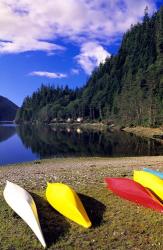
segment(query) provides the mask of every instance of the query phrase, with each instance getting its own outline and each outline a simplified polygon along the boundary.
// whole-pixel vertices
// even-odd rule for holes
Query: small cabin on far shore
[[[51,123],[57,123],[58,119],[57,118],[53,118],[51,121]]]
[[[79,123],[82,123],[83,121],[83,117],[78,117],[76,121]]]
[[[69,118],[65,121],[68,123],[72,123],[73,121],[73,119],[71,118]]]

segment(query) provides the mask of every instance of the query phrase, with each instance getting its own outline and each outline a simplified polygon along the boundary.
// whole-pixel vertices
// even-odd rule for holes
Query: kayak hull
[[[163,201],[163,180],[158,177],[157,176],[145,171],[134,171],[134,180],[143,186],[149,189],[156,194],[159,198],[160,199]]]
[[[163,205],[153,196],[151,192],[146,189],[138,183],[130,179],[126,178],[106,178],[105,181],[107,185],[107,188],[117,195],[122,198],[138,204],[148,208],[150,208],[163,213]]]
[[[92,225],[85,210],[82,203],[77,194],[74,190],[67,185],[60,183],[48,183],[46,191],[46,195],[47,199],[51,206],[57,210],[60,213],[66,217],[79,224],[86,228],[88,228]]]
[[[163,179],[163,173],[159,171],[154,170],[147,168],[143,168],[143,171],[145,171],[155,175],[160,178]]]
[[[35,203],[31,195],[24,189],[18,185],[15,184],[11,182],[7,181],[6,184],[3,194],[5,200],[10,207],[25,221],[35,234],[41,243],[44,248],[46,248],[46,244],[44,239],[39,221],[37,210]]]

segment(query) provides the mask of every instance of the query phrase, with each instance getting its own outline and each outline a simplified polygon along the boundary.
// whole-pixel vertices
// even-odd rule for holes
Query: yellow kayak
[[[66,217],[79,224],[86,228],[87,228],[91,227],[91,223],[85,210],[81,201],[78,196],[76,192],[67,185],[60,183],[47,183],[46,194],[47,199],[51,206],[57,210],[60,213]]]
[[[143,171],[134,171],[134,181],[138,182],[139,183],[143,186],[149,189],[155,193],[162,201],[163,199],[163,180],[162,180],[158,177],[154,175],[151,173]]]

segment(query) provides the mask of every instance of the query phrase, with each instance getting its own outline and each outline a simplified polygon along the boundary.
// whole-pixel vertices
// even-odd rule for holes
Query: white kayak
[[[35,203],[32,197],[26,190],[21,187],[20,186],[8,181],[6,181],[6,185],[3,193],[5,200],[10,207],[25,221],[35,234],[41,243],[44,248],[46,248],[46,244],[43,236],[39,221],[37,210]]]

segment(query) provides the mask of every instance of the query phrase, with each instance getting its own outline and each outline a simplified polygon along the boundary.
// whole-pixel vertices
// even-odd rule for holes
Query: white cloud
[[[34,71],[29,74],[29,75],[33,76],[37,76],[51,78],[65,78],[68,76],[66,74],[60,73],[49,72],[43,71]]]
[[[110,57],[110,54],[100,45],[95,42],[86,42],[88,43],[84,43],[81,48],[81,53],[77,56],[76,57],[77,62],[80,64],[83,69],[87,74],[91,74],[91,73],[96,66],[99,66],[100,63],[104,63],[106,58],[106,57]]]
[[[27,51],[41,50],[53,53],[56,50],[63,50],[63,47],[54,42],[59,38],[65,38],[80,44],[89,41],[97,41],[103,43],[108,43],[117,36],[125,31],[133,24],[140,20],[143,15],[145,6],[149,6],[149,12],[151,13],[156,9],[154,0],[140,0],[138,1],[132,0],[63,0],[0,0],[0,53],[17,53]]]
[[[79,69],[75,68],[71,69],[71,74],[76,75],[80,74],[79,73]]]
[[[18,53],[30,51],[45,51],[49,53],[50,54],[55,53],[51,51],[60,50],[65,50],[65,48],[63,47],[49,42],[33,40],[32,39],[28,39],[28,43],[22,39],[17,39],[17,40],[10,42],[6,41],[8,42],[1,41],[0,44],[0,53],[4,53],[2,54],[9,53]]]

